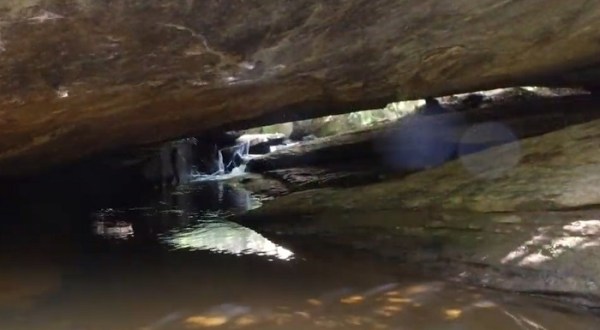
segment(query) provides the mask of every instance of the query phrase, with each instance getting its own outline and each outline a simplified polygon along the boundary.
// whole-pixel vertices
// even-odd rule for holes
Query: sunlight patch
[[[460,318],[463,312],[459,309],[448,309],[444,310],[444,315],[447,320],[454,320]]]
[[[161,240],[175,249],[196,250],[205,250],[220,253],[238,255],[256,255],[268,257],[273,257],[282,260],[291,260],[294,254],[293,252],[275,244],[260,234],[250,229],[229,221],[221,220],[217,222],[204,222],[195,227],[184,230],[176,230],[162,236]]]
[[[600,233],[600,220],[579,220],[563,226],[561,236],[552,235],[550,227],[545,227],[540,229],[540,233],[505,256],[501,261],[503,263],[517,262],[518,266],[535,266],[559,257],[566,252],[570,250],[575,250],[580,251],[592,247],[598,247],[600,243],[595,237]]]

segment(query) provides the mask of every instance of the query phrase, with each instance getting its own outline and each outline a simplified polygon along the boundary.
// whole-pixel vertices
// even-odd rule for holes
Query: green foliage
[[[367,128],[380,123],[394,121],[412,112],[424,102],[422,101],[405,101],[403,102],[392,103],[381,109],[368,110],[339,115],[334,115],[291,123],[285,123],[257,128],[247,131],[250,133],[281,133],[289,135],[292,126],[296,129],[300,128],[307,133],[320,137],[330,136],[340,134],[351,131]]]

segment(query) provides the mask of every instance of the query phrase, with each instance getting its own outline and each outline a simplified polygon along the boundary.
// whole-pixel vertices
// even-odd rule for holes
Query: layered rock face
[[[590,1],[532,0],[499,2],[495,0],[424,1],[362,0],[343,1],[263,0],[227,2],[214,0],[148,1],[26,0],[0,3],[0,152],[0,176],[27,175],[44,168],[107,150],[173,139],[224,126],[241,128],[314,116],[380,107],[391,101],[522,84],[596,86],[599,77],[595,68],[600,47],[600,4]]]

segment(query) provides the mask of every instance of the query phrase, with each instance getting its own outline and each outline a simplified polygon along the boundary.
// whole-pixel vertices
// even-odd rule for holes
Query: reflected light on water
[[[289,260],[293,259],[293,252],[275,244],[260,234],[248,228],[242,226],[236,223],[224,220],[220,220],[217,222],[203,222],[188,228],[179,229],[175,229],[161,236],[161,240],[175,249],[196,250],[204,250],[226,254],[241,255],[256,255],[276,258],[282,260]]]

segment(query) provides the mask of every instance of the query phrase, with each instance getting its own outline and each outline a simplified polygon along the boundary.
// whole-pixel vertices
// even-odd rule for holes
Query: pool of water
[[[170,191],[159,192],[148,198],[132,198],[132,202],[91,207],[38,200],[23,207],[3,210],[0,237],[0,329],[6,330],[179,329],[416,329],[435,330],[475,329],[490,330],[521,329],[529,330],[597,329],[600,319],[587,311],[574,309],[526,296],[507,294],[452,284],[416,269],[409,269],[356,252],[336,250],[316,242],[312,253],[298,251],[230,220],[230,216],[261,206],[262,199],[222,182],[200,182]]]

